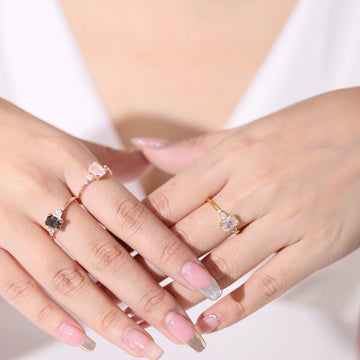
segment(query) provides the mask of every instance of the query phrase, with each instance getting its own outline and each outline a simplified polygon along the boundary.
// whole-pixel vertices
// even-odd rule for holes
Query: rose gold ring
[[[69,206],[69,205],[78,198],[75,197],[71,197],[60,209],[53,213],[50,213],[47,217],[45,221],[45,225],[48,227],[48,231],[51,238],[54,239],[56,234],[61,228],[63,224],[63,220],[62,216],[64,212]]]
[[[77,198],[79,202],[80,203],[81,203],[81,199],[84,192],[87,187],[93,182],[102,179],[106,174],[110,174],[111,176],[112,172],[111,169],[106,165],[103,166],[98,163],[94,161],[88,168],[88,174],[80,190]]]

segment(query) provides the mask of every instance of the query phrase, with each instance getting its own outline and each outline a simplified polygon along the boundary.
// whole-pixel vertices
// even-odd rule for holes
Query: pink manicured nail
[[[221,320],[219,315],[217,314],[209,314],[208,316],[202,317],[199,318],[196,325],[198,329],[199,329],[201,333],[210,333],[216,329],[221,324]]]
[[[144,147],[149,147],[154,149],[158,149],[166,147],[172,144],[168,140],[155,138],[136,137],[131,139],[131,142],[136,146],[141,148]]]
[[[190,261],[184,265],[182,269],[182,274],[184,278],[190,285],[194,287],[209,299],[214,301],[221,297],[222,291],[216,281],[208,272],[204,266],[199,262],[194,261]]]
[[[96,343],[85,334],[83,330],[69,323],[65,323],[60,326],[60,333],[63,340],[67,343],[71,345],[77,346],[83,350],[90,352],[94,350],[96,346]]]
[[[204,351],[206,344],[204,340],[188,318],[176,312],[170,312],[166,317],[165,324],[169,332],[179,340],[179,341],[188,345],[193,349],[198,352]]]
[[[124,337],[129,346],[141,355],[149,359],[154,360],[159,359],[163,355],[164,351],[155,343],[151,337],[144,332],[135,328],[130,328],[124,333]]]

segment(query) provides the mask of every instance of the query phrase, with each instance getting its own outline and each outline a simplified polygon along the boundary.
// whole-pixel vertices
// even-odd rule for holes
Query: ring
[[[53,213],[51,213],[46,217],[45,224],[48,228],[48,231],[51,238],[54,239],[55,237],[56,232],[60,230],[62,226],[63,222],[63,221],[62,217],[63,213],[70,204],[78,198],[75,197],[71,197],[60,209]]]
[[[106,174],[110,174],[111,176],[112,172],[111,169],[106,165],[103,166],[94,161],[88,168],[88,174],[80,190],[77,198],[80,203],[81,203],[81,198],[84,192],[88,185],[95,181],[99,180],[105,176]]]
[[[206,201],[217,211],[220,217],[220,227],[226,232],[230,232],[234,234],[234,235],[239,234],[240,230],[239,229],[240,222],[236,216],[232,214],[228,214],[218,207],[216,203],[210,198],[209,197]]]

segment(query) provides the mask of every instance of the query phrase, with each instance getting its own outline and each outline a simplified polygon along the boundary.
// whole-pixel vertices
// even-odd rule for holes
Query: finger
[[[160,286],[132,257],[122,246],[118,243],[91,217],[79,206],[74,203],[65,216],[71,220],[64,231],[57,234],[57,240],[87,271],[95,277],[118,298],[129,305],[144,319],[172,340],[178,342],[188,342],[195,346],[195,341],[201,342],[197,337],[195,329],[190,320],[173,297]],[[192,338],[184,339],[180,333],[185,325],[189,335],[192,331]],[[168,318],[173,318],[170,328]]]
[[[20,228],[14,229],[12,239],[19,240],[6,242],[6,250],[14,256],[34,279],[54,298],[105,338],[134,356],[147,356],[151,358],[161,355],[162,351],[155,343],[149,334],[145,332],[134,322],[125,315],[104,292],[95,285],[81,266],[74,261],[52,241],[44,230],[23,219]]]
[[[132,138],[131,140],[135,146],[141,148],[147,159],[155,166],[164,171],[175,175],[195,162],[224,138],[231,134],[235,130],[225,130],[220,132],[212,133],[188,139],[175,143],[171,143],[166,140],[154,138]]]
[[[126,182],[134,180],[140,177],[149,169],[150,165],[146,158],[140,150],[130,152],[116,149],[112,148],[86,141],[81,140],[94,155],[98,158],[101,163],[106,164],[112,169],[114,176],[122,182]]]
[[[83,203],[93,216],[108,229],[135,250],[165,273],[188,288],[200,291],[210,298],[214,299],[219,297],[221,292],[213,278],[199,262],[196,256],[150,211],[116,180],[109,176],[100,181],[96,181],[90,184],[84,192]],[[78,193],[80,185],[85,178],[84,170],[88,165],[79,167],[78,163],[73,170],[67,169],[68,176],[67,181],[74,193]],[[90,163],[94,159],[87,159]]]
[[[224,162],[220,161],[220,157],[214,153],[213,156],[207,156],[200,159],[195,166],[189,167],[161,186],[144,199],[143,203],[165,223],[170,227],[203,204],[207,198],[215,196],[226,184],[228,177],[228,171],[227,166]]]
[[[268,262],[255,272],[252,275],[242,286],[225,297],[201,314],[197,322],[199,329],[205,333],[223,329],[241,320],[281,295],[286,291],[297,283],[304,279],[319,268],[317,263],[309,253],[309,247],[302,240],[292,245],[283,249]]]
[[[50,335],[70,345],[77,346],[86,351],[92,351],[96,345],[94,341],[87,336],[85,331],[81,325],[57,304],[46,295],[36,282],[17,262],[9,253],[0,248],[0,295],[12,306],[20,312],[38,327]]]
[[[201,206],[192,212],[173,226],[172,231],[199,257],[205,254],[234,234],[228,229],[228,217],[222,222],[220,215],[207,201]],[[239,231],[245,226],[256,219],[258,215],[256,207],[252,206],[248,203],[238,202],[231,193],[223,190],[213,198],[216,204],[226,204],[226,212],[229,216],[235,214],[238,223],[236,227]],[[161,271],[139,255],[135,259],[145,267],[157,281],[163,280],[164,275]]]

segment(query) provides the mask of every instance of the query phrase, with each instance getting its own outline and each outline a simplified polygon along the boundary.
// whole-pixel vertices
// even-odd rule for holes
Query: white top
[[[59,5],[56,0],[0,0],[0,95],[54,125],[76,136],[115,146],[121,146],[121,142],[105,111],[84,64]],[[209,349],[198,355],[185,347],[172,344],[155,331],[151,331],[157,341],[167,350],[164,359],[240,359],[258,360],[269,359],[285,360],[322,359],[356,359],[357,336],[360,305],[360,252],[359,250],[341,261],[313,275],[280,298],[231,328],[207,337]],[[345,87],[360,86],[360,0],[300,0],[268,56],[229,120],[227,127],[235,127],[272,112],[295,102],[322,92]],[[41,360],[131,358],[90,330],[89,334],[99,343],[94,353],[88,354],[51,339],[26,321],[4,302],[0,301],[0,327],[1,359]],[[194,319],[210,302],[205,302],[189,312]],[[139,184],[131,189],[140,193]]]

